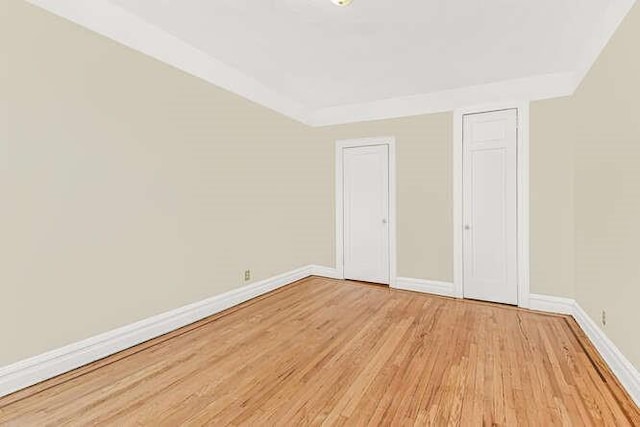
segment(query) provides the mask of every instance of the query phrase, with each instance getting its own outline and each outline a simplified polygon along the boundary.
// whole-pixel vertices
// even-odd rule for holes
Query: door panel
[[[388,144],[371,146],[347,148],[343,149],[344,217],[344,274],[347,279],[389,284],[389,161]]]
[[[463,229],[464,297],[511,304],[518,304],[517,270],[517,110],[505,110],[496,112],[468,115],[464,116],[463,157]]]

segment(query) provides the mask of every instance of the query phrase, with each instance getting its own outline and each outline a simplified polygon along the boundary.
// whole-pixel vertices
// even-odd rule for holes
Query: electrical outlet
[[[246,270],[244,273],[244,281],[250,281],[251,279],[251,272],[250,270]]]
[[[606,312],[605,310],[602,310],[601,315],[601,322],[603,326],[606,326],[607,323]]]

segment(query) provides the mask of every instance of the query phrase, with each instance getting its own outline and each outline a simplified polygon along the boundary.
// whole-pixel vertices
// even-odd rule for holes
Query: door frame
[[[518,127],[517,136],[517,267],[518,307],[529,308],[530,286],[530,228],[529,209],[530,201],[529,178],[529,101],[514,101],[459,109],[454,112],[453,125],[453,226],[454,295],[459,298],[464,298],[463,250],[463,119],[464,115],[483,113],[511,109],[517,109],[517,123]]]
[[[396,146],[395,137],[390,136],[386,137],[374,137],[353,139],[337,140],[335,144],[335,242],[336,268],[338,277],[344,280],[344,189],[343,185],[344,179],[343,150],[347,148],[383,145],[388,145],[389,197],[389,216],[388,220],[389,240],[389,287],[395,286],[397,273],[396,268],[397,264],[396,233]]]

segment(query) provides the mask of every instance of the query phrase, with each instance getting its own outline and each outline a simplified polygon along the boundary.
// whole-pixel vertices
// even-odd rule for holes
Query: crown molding
[[[200,50],[163,30],[150,24],[108,0],[79,1],[75,0],[26,0],[30,3],[71,21],[136,50],[302,123],[316,127],[451,111],[471,105],[479,105],[517,99],[525,101],[532,101],[572,95],[581,83],[636,0],[611,0],[599,25],[593,31],[579,63],[574,71],[561,73],[532,76],[523,78],[424,94],[322,108],[313,110],[298,102],[273,90],[238,70],[219,61]]]
[[[134,14],[107,0],[80,1],[76,0],[26,0],[30,3],[91,30],[97,33],[206,81],[300,122],[304,122],[306,118],[306,111],[303,105],[276,92],[238,70],[217,60],[200,50],[163,30],[148,23]]]
[[[307,123],[313,126],[325,126],[364,121],[385,119],[452,111],[472,105],[482,105],[490,103],[499,103],[516,99],[530,101],[572,95],[574,88],[574,73],[558,73],[511,80],[420,95],[395,98],[365,103],[338,106],[317,110],[311,114]]]

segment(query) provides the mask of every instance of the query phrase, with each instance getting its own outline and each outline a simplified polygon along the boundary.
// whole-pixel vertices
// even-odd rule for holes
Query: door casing
[[[459,298],[463,298],[464,291],[463,252],[463,117],[468,114],[475,114],[510,109],[516,109],[518,118],[517,145],[517,265],[518,307],[529,308],[530,284],[530,262],[529,258],[530,250],[529,219],[529,102],[515,101],[496,104],[486,105],[455,110],[453,124],[453,231],[454,291],[454,295]]]
[[[335,240],[336,269],[338,277],[344,279],[344,186],[343,150],[347,148],[380,145],[388,145],[389,173],[389,216],[388,220],[389,238],[389,286],[394,288],[397,275],[396,266],[396,162],[395,137],[379,137],[339,140],[335,144]]]

